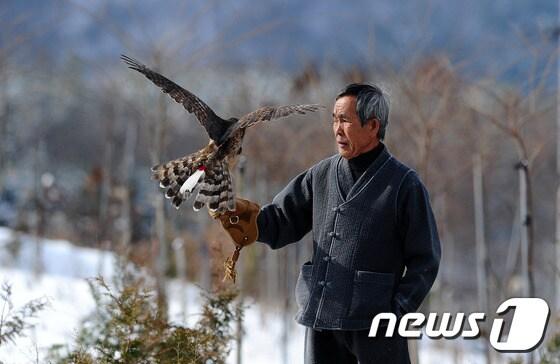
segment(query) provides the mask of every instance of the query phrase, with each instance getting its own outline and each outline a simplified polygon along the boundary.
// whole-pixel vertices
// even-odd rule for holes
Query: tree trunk
[[[559,267],[560,259],[560,57],[557,57],[557,87],[556,94],[557,98],[556,113],[556,171],[557,175],[556,182],[557,180],[556,205],[555,230],[556,264],[554,268],[555,286],[556,293],[555,302],[556,307],[555,312],[559,312],[560,308],[560,265]],[[560,0],[558,0],[558,23],[560,28]],[[557,38],[557,46],[560,50],[560,35]]]
[[[8,96],[6,95],[4,100],[2,100],[4,104],[3,110],[0,116],[0,191],[3,189],[5,176],[3,175],[8,171],[9,161],[7,148],[9,135],[8,136],[9,128],[9,124],[11,113],[11,105],[8,99]]]
[[[33,269],[34,274],[37,278],[44,272],[43,252],[43,238],[45,237],[47,221],[47,209],[45,190],[42,185],[41,178],[43,171],[42,166],[46,166],[45,155],[45,146],[43,141],[41,140],[35,148],[34,165],[33,172],[34,178],[34,182],[33,186],[34,190],[35,214],[33,233],[35,242]]]
[[[120,249],[125,253],[130,245],[132,236],[132,191],[133,181],[132,177],[135,164],[135,149],[137,141],[138,125],[134,122],[129,121],[127,125],[124,152],[123,165],[122,169],[123,173],[122,177],[125,188],[122,204],[121,215],[124,223],[120,241]]]
[[[243,321],[241,316],[237,318],[236,327],[236,331],[235,335],[236,339],[236,364],[242,364],[243,356],[242,358],[243,336]],[[246,167],[246,161],[245,157],[241,155],[238,162],[237,184],[237,195],[243,196],[244,190],[244,183]],[[236,265],[236,269],[238,273],[238,284],[240,288],[238,299],[238,307],[242,309],[244,300],[243,291],[243,287],[244,279],[243,275],[244,269],[243,259],[239,259]]]
[[[112,168],[113,154],[115,142],[115,123],[114,106],[111,102],[107,102],[105,106],[107,110],[105,116],[105,124],[106,132],[104,148],[104,157],[103,162],[101,187],[99,199],[99,207],[97,228],[98,230],[98,243],[101,243],[110,238],[108,224],[109,226],[108,214],[109,204],[112,188]]]
[[[161,312],[166,316],[167,310],[167,300],[165,276],[167,268],[167,259],[168,253],[167,248],[164,197],[159,191],[154,191],[155,224],[154,255],[154,260],[153,264],[156,281],[156,289],[158,297],[158,304]],[[151,160],[153,165],[161,164],[167,124],[167,96],[162,93],[158,100],[158,118],[156,118],[154,129],[155,140],[152,146]]]
[[[187,263],[185,251],[185,243],[183,239],[179,238],[175,238],[172,244],[175,260],[177,274],[181,287],[180,302],[183,321],[187,321],[187,293],[187,277],[186,275]]]
[[[522,261],[521,266],[523,282],[523,297],[533,297],[534,295],[533,279],[532,274],[532,246],[533,244],[531,231],[531,223],[529,199],[529,193],[528,164],[526,160],[522,160],[517,166],[519,173],[520,204],[521,252]],[[532,364],[534,360],[532,352],[526,354],[527,364]]]
[[[478,306],[481,312],[488,312],[488,294],[487,281],[488,277],[487,264],[487,251],[485,239],[483,188],[482,159],[479,152],[473,158],[473,181],[474,203],[475,226],[476,246],[476,264],[477,286]],[[486,345],[485,355],[487,364],[491,364],[491,349],[489,345]],[[489,332],[487,327],[485,331]]]

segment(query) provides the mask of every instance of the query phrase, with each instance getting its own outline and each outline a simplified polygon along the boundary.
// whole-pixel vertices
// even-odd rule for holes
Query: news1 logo
[[[504,318],[494,318],[490,334],[490,343],[495,350],[502,352],[528,352],[537,347],[543,340],[546,330],[550,314],[550,310],[546,301],[540,298],[510,298],[501,304],[495,313],[502,316],[512,309],[515,309],[507,337],[505,341],[500,341],[504,328]],[[426,335],[431,338],[436,339],[442,338],[453,339],[460,336],[464,338],[476,338],[480,336],[479,321],[484,321],[486,313],[476,312],[470,314],[467,318],[469,329],[464,329],[465,319],[465,313],[457,313],[454,320],[453,327],[449,328],[451,313],[441,313],[441,323],[437,329],[438,313],[429,313],[426,325]],[[403,337],[414,338],[419,338],[423,335],[421,328],[426,320],[424,313],[406,313],[400,320],[398,328],[398,334]],[[373,337],[377,335],[381,320],[389,320],[385,335],[387,337],[393,336],[397,321],[397,317],[393,312],[377,314],[373,319],[368,336]]]

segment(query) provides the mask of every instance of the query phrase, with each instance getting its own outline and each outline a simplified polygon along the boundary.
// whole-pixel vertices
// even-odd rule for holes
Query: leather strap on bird
[[[236,272],[235,267],[242,248],[255,242],[258,238],[257,217],[260,210],[260,206],[253,202],[244,199],[236,198],[236,211],[227,211],[222,213],[210,212],[211,217],[219,219],[223,227],[233,240],[235,245],[235,249],[232,256],[228,257],[224,263],[225,273],[224,280],[229,279],[235,283],[236,277]]]

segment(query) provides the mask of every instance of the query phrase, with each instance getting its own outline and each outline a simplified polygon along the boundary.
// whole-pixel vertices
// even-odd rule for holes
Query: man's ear
[[[380,124],[379,120],[375,118],[372,118],[368,120],[368,124],[371,129],[371,130],[376,132],[376,134],[378,133],[380,128]]]

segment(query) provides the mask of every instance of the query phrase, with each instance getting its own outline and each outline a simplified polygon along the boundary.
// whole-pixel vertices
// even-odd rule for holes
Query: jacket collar
[[[386,145],[381,153],[358,179],[354,183],[349,164],[347,159],[343,158],[339,155],[336,161],[336,179],[338,192],[341,198],[344,202],[348,202],[356,196],[372,181],[376,174],[392,157]]]

